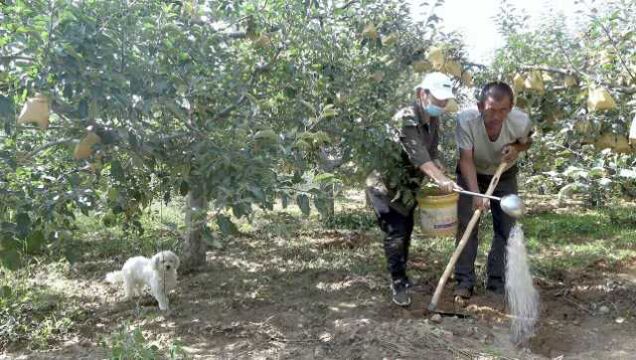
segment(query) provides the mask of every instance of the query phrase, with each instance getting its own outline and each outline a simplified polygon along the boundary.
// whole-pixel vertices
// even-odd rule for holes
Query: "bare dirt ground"
[[[535,335],[524,349],[513,346],[508,339],[508,320],[503,299],[487,295],[480,288],[466,308],[455,308],[450,297],[452,286],[448,286],[439,306],[444,310],[461,312],[469,317],[444,316],[441,323],[433,323],[425,310],[445,259],[438,259],[434,253],[419,251],[414,254],[410,264],[416,283],[411,307],[404,309],[391,304],[378,233],[373,230],[362,231],[309,229],[291,219],[283,218],[290,225],[273,232],[259,232],[233,239],[222,250],[208,251],[206,266],[195,274],[182,274],[177,292],[171,295],[172,314],[160,314],[149,296],[135,302],[120,302],[121,291],[108,286],[102,280],[104,273],[120,266],[123,259],[84,261],[67,271],[42,273],[32,280],[34,285],[49,286],[68,295],[68,302],[78,304],[84,309],[84,318],[46,351],[27,351],[25,347],[12,349],[0,359],[106,359],[109,353],[99,344],[125,321],[142,330],[147,340],[165,350],[177,339],[190,358],[199,359],[575,359],[636,359],[636,261],[627,262],[616,268],[607,269],[602,262],[583,272],[569,272],[566,268],[558,279],[536,279],[542,302],[541,318]]]

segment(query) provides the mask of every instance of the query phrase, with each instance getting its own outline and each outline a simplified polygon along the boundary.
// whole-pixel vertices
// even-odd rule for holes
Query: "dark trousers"
[[[406,211],[399,211],[390,206],[390,199],[385,195],[373,189],[367,189],[366,194],[374,209],[379,226],[385,235],[383,240],[385,253],[388,265],[388,270],[390,273],[393,281],[406,279],[406,271],[409,249],[414,223],[414,206]]]
[[[494,236],[488,256],[487,271],[488,276],[487,288],[502,288],[505,283],[505,262],[507,238],[516,220],[505,213],[501,209],[499,201],[492,200],[490,202],[493,221]],[[478,232],[479,224],[477,224],[456,264],[455,271],[455,277],[458,288],[465,288],[472,289],[476,281],[474,265],[478,248]],[[456,244],[460,241],[474,212],[473,205],[473,196],[460,194],[458,205],[458,228]],[[503,173],[493,195],[499,197],[510,194],[516,194],[518,190],[516,177],[518,170],[516,166]],[[480,192],[485,193],[493,176],[478,174],[477,179]],[[458,169],[457,175],[458,183],[462,188],[467,189],[467,185],[463,177]]]

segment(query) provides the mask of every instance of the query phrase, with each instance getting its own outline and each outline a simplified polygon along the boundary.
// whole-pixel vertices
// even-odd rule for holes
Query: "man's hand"
[[[502,159],[504,162],[511,163],[517,160],[517,159],[519,155],[519,151],[515,145],[514,144],[510,144],[503,147],[502,152],[503,156]]]
[[[462,188],[453,181],[449,179],[445,176],[441,176],[436,182],[440,189],[445,193],[451,193],[455,191],[456,190],[463,190]]]
[[[450,193],[456,190],[461,190],[463,189],[445,175],[442,172],[432,160],[420,165],[419,169],[432,179],[444,193]]]
[[[478,197],[474,197],[473,200],[473,210],[477,210],[478,209],[484,212],[488,211],[490,207],[490,199],[486,198]]]

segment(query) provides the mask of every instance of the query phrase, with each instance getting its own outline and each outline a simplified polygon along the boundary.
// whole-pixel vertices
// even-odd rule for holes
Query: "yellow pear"
[[[462,70],[460,65],[456,62],[452,60],[447,60],[443,67],[443,71],[447,74],[457,78],[460,78],[462,74]]]
[[[46,129],[49,125],[49,117],[50,111],[48,98],[44,95],[38,93],[33,97],[28,99],[23,108],[18,118],[18,124],[34,123],[37,124],[40,129]]]
[[[421,60],[413,62],[412,67],[413,65],[413,70],[418,73],[422,73],[427,71],[430,69],[430,65],[427,61]]]
[[[616,142],[612,148],[616,153],[630,153],[632,150],[631,146],[630,146],[627,138],[622,136],[618,136],[616,139]]]
[[[524,76],[518,73],[516,73],[513,78],[513,87],[516,93],[518,93],[522,91],[524,87],[525,80]]]
[[[599,52],[599,62],[601,65],[605,65],[610,64],[614,61],[614,56],[612,52],[607,50],[602,50],[604,51]]]
[[[631,124],[629,136],[630,142],[636,143],[636,114],[633,119]]]
[[[544,84],[542,75],[540,71],[532,71],[526,79],[524,83],[525,88],[531,90],[538,92],[539,94],[543,94],[544,92]]]
[[[589,111],[598,111],[615,109],[616,105],[615,101],[606,89],[601,87],[589,89],[588,95],[587,104]]]
[[[547,72],[543,72],[542,75],[542,80],[545,82],[552,82],[553,80],[552,76],[548,73]]]
[[[617,145],[616,136],[610,133],[603,133],[594,143],[594,147],[598,150],[602,150],[608,148],[613,148]]]
[[[76,145],[74,152],[74,158],[77,160],[81,160],[86,159],[90,157],[92,153],[92,146],[101,142],[101,138],[95,133],[90,130],[85,137]]]
[[[254,139],[257,140],[265,142],[277,142],[278,140],[278,134],[272,129],[263,129],[265,130],[261,130],[257,131],[254,135]]]
[[[580,118],[575,122],[574,127],[577,132],[581,134],[587,134],[591,129],[591,122],[586,118]]]
[[[374,40],[378,38],[378,33],[376,28],[374,24],[370,23],[365,26],[365,27],[362,32],[362,35],[367,38]]]
[[[472,75],[469,71],[465,71],[462,75],[461,79],[462,79],[463,84],[466,86],[473,86],[473,79]]]
[[[515,106],[518,108],[523,110],[527,112],[528,108],[528,102],[524,97],[516,96],[515,99]]]
[[[459,107],[457,103],[454,99],[452,99],[452,98],[448,100],[447,104],[444,109],[446,113],[455,113],[459,111]]]
[[[258,47],[263,48],[267,47],[272,44],[271,39],[267,34],[263,33],[254,41],[254,45]]]
[[[376,82],[380,82],[384,79],[385,73],[381,71],[377,71],[368,77]]]
[[[576,77],[575,77],[571,75],[567,75],[564,80],[564,85],[569,88],[572,87],[577,86],[577,82],[578,84]]]
[[[398,37],[396,33],[392,33],[382,38],[382,43],[384,46],[388,46],[392,45],[396,43],[398,39]]]
[[[91,171],[92,172],[96,174],[100,172],[103,166],[101,159],[96,159],[94,162],[90,163],[89,168]]]
[[[439,47],[433,47],[428,51],[427,56],[427,60],[432,64],[433,68],[437,70],[441,70],[444,65],[445,61],[443,50]]]

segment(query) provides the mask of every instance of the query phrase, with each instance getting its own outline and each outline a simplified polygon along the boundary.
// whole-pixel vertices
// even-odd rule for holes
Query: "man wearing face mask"
[[[408,289],[411,285],[406,270],[411,236],[414,224],[415,195],[424,179],[428,178],[435,182],[447,194],[460,187],[446,176],[438,158],[439,118],[449,99],[453,98],[451,80],[443,73],[431,73],[426,75],[421,83],[415,87],[416,101],[410,106],[402,109],[396,113],[392,120],[399,132],[399,140],[402,150],[402,161],[398,164],[401,186],[390,180],[388,176],[377,171],[372,172],[366,180],[366,194],[375,211],[379,225],[384,234],[384,248],[391,279],[392,299],[397,305],[408,306],[411,301]]]
[[[493,195],[498,197],[517,193],[517,167],[516,162],[520,153],[527,150],[531,146],[532,124],[527,114],[514,107],[514,95],[510,86],[502,82],[490,82],[482,88],[478,101],[478,109],[472,109],[459,113],[457,117],[456,138],[459,155],[457,174],[458,184],[470,191],[484,193],[488,187],[493,175],[501,162],[505,161],[508,165],[506,170],[502,175]],[[458,203],[458,222],[457,243],[460,240],[475,209],[492,210],[494,236],[488,257],[487,270],[488,277],[486,287],[489,292],[503,295],[505,287],[505,248],[510,231],[514,224],[514,219],[502,211],[499,202],[491,202],[486,198],[468,196],[461,194]],[[471,297],[476,279],[474,268],[478,244],[478,226],[476,226],[456,264],[455,272],[456,288],[454,294],[457,301],[465,301]]]

